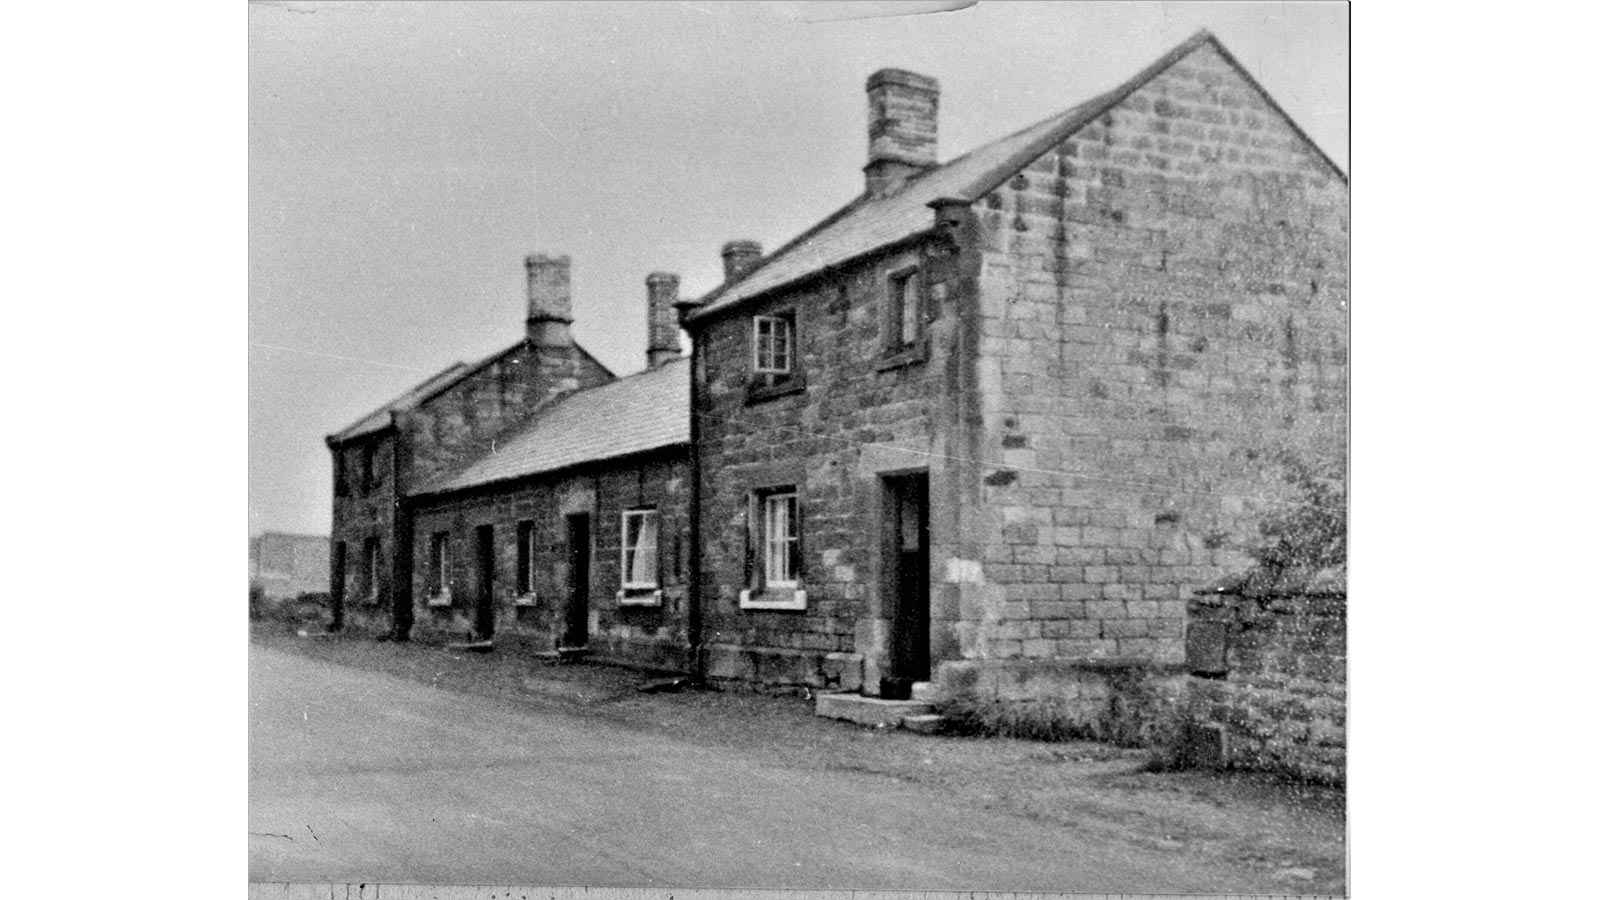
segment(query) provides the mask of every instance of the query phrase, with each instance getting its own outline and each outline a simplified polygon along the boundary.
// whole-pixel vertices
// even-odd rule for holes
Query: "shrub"
[[[1291,569],[1314,570],[1344,565],[1346,561],[1346,496],[1342,469],[1331,464],[1309,465],[1287,453],[1282,459],[1286,472],[1286,480],[1300,494],[1293,505],[1266,517],[1259,526],[1263,542],[1250,552],[1260,567],[1274,574]]]

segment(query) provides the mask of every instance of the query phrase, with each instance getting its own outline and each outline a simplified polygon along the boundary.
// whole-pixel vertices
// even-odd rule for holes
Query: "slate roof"
[[[604,460],[690,442],[690,361],[679,359],[640,373],[566,395],[535,415],[528,423],[502,440],[489,453],[421,487],[416,494],[438,494],[557,470],[583,463]]]
[[[380,431],[389,425],[392,413],[410,411],[440,393],[471,376],[496,360],[521,348],[525,341],[518,342],[471,364],[458,361],[343,429],[327,437],[329,444],[336,444]],[[587,351],[575,343],[575,347],[584,357],[609,375],[615,374]]]
[[[1109,110],[1173,64],[1202,45],[1210,44],[1233,64],[1281,115],[1281,111],[1209,31],[1202,30],[1114,89],[912,178],[897,194],[873,201],[861,196],[775,252],[733,284],[724,283],[701,298],[699,308],[689,315],[690,322],[874,251],[933,230],[934,220],[928,203],[945,198],[974,203],[1021,170],[1039,156]],[[1330,167],[1340,170],[1323,154]]]
[[[477,366],[470,366],[462,362],[457,362],[358,420],[354,423],[328,437],[329,443],[339,443],[361,436],[377,432],[388,426],[393,412],[403,412],[414,408],[425,400],[459,382],[469,375]]]

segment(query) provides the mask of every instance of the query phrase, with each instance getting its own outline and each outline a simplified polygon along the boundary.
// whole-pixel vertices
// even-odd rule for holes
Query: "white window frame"
[[[798,501],[797,491],[768,494],[762,497],[762,582],[766,588],[798,588],[798,571],[788,571],[797,552],[799,536],[796,525]],[[774,577],[774,572],[781,572],[783,577]]]
[[[787,316],[754,316],[752,330],[752,367],[756,374],[791,374],[794,370],[795,344],[794,323],[792,318]],[[770,365],[763,365],[763,325],[768,325],[767,346]],[[783,334],[783,349],[782,366],[778,366],[777,336]]]
[[[448,532],[437,532],[430,539],[430,576],[433,580],[428,603],[433,606],[442,606],[449,605],[451,598],[450,586],[451,566],[451,540]]]
[[[758,546],[753,547],[759,571],[759,587],[742,589],[738,598],[742,609],[805,610],[807,599],[801,571],[788,571],[791,557],[798,567],[799,545],[799,495],[795,488],[756,494],[752,512],[760,520],[757,529]],[[787,511],[782,517],[774,515],[780,508]],[[785,577],[773,577],[773,571],[780,571]]]
[[[622,512],[621,557],[621,587],[626,591],[653,591],[660,587],[659,555],[659,536],[660,520],[657,509],[641,508]],[[630,580],[629,556],[631,550],[635,558],[642,552],[647,552],[652,577],[647,581]],[[629,523],[634,520],[642,522],[639,533],[640,539],[645,535],[645,525],[649,526],[650,542],[646,546],[641,539],[630,548],[629,543],[630,532]]]

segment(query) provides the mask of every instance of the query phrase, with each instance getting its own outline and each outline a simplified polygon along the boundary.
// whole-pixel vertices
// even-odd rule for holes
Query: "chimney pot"
[[[677,314],[675,307],[678,302],[679,276],[671,273],[655,272],[646,277],[648,304],[648,333],[647,356],[648,367],[652,369],[678,358],[680,354]]]
[[[762,246],[759,242],[751,240],[733,240],[724,245],[721,252],[724,268],[725,284],[730,284],[740,279],[760,262],[762,254]]]
[[[867,81],[869,158],[865,169],[867,194],[871,199],[896,193],[908,179],[937,165],[937,128],[939,83],[930,77],[899,69],[883,69],[872,74]]]

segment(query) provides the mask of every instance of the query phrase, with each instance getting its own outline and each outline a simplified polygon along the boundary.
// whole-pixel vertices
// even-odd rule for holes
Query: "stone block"
[[[895,701],[844,693],[820,693],[815,698],[815,716],[849,721],[862,725],[896,727],[909,716],[926,716],[934,713],[933,703],[913,700]]]
[[[825,655],[822,664],[822,672],[825,684],[847,692],[855,692],[860,690],[862,685],[863,660],[861,654],[833,652]]]
[[[928,714],[924,715],[914,715],[903,717],[900,722],[902,728],[915,733],[929,735],[937,735],[943,731],[946,721],[945,717],[937,714]]]

